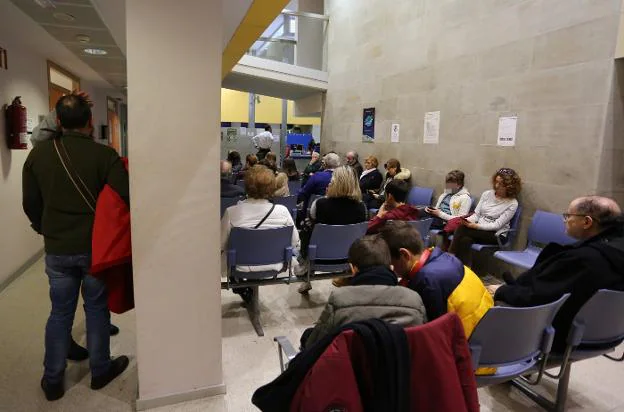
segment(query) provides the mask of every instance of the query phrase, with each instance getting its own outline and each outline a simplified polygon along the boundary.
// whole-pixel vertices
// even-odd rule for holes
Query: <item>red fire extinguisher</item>
[[[22,150],[27,148],[28,139],[27,132],[27,109],[21,103],[21,96],[17,96],[13,101],[11,105],[7,106],[5,110],[6,126],[7,142],[9,149]]]

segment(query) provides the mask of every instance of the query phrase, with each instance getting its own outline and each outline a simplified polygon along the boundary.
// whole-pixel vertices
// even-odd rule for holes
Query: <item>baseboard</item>
[[[187,392],[146,399],[137,399],[136,404],[136,410],[141,411],[154,408],[171,405],[194,400],[225,394],[226,392],[226,384],[221,384],[198,389]]]
[[[43,248],[42,248],[22,265],[5,280],[0,283],[0,293],[5,289],[15,280],[20,276],[27,270],[43,256],[44,252]]]

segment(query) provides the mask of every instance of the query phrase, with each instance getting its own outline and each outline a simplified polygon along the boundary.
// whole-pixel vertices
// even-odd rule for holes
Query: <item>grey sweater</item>
[[[347,323],[369,319],[376,318],[405,327],[419,325],[426,322],[426,311],[420,295],[416,292],[408,288],[400,286],[370,285],[352,286],[343,287],[333,291],[330,296],[327,304],[311,334],[305,343],[307,347],[335,329]]]

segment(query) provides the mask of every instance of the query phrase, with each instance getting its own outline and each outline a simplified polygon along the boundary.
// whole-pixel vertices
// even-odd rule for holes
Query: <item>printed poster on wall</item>
[[[391,142],[394,143],[399,143],[400,129],[400,125],[398,124],[392,124],[391,131]]]
[[[440,115],[440,111],[436,111],[434,112],[429,112],[425,113],[424,122],[424,135],[423,140],[424,144],[438,144],[439,142]]]
[[[511,147],[515,146],[516,135],[517,125],[517,116],[512,116],[508,117],[500,117],[499,120],[498,136],[497,143],[498,146],[502,146]]]
[[[375,108],[364,108],[363,111],[363,131],[362,142],[374,142],[375,136]]]
[[[237,128],[228,128],[227,131],[227,141],[230,142],[236,142],[238,139],[238,132]]]

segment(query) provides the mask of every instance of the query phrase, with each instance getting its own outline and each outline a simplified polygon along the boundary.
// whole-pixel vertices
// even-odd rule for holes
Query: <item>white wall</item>
[[[21,170],[29,151],[23,150],[8,150],[5,138],[5,120],[3,112],[0,116],[0,276],[0,285],[11,275],[42,248],[42,242],[38,235],[30,229],[28,221],[22,210]],[[8,64],[9,70],[0,70],[0,105],[9,104],[15,96],[21,95],[23,105],[27,107],[29,116],[37,120],[39,114],[46,114],[48,110],[47,66],[46,60],[23,49],[10,38],[5,35],[0,34],[0,46],[8,50]]]

